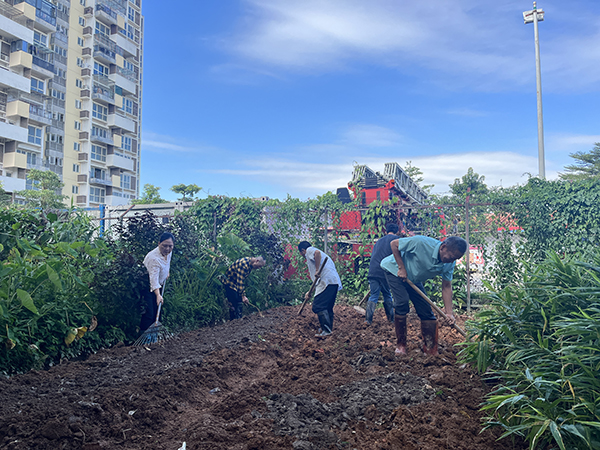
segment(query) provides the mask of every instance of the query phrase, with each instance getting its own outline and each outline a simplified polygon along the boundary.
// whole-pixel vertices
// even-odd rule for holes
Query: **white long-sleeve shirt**
[[[160,289],[169,275],[170,265],[172,253],[170,253],[166,256],[163,256],[160,251],[159,247],[157,247],[147,254],[143,262],[149,273],[150,291],[154,291],[156,289]]]
[[[338,290],[342,290],[342,284],[334,263],[329,256],[319,249],[321,256],[321,266],[326,256],[328,259],[324,266],[319,280],[316,285],[315,294],[316,296],[326,289],[328,285],[334,284],[338,285]],[[311,280],[315,280],[315,275],[318,270],[315,263],[315,253],[318,249],[310,247],[306,249],[305,256],[307,263]]]

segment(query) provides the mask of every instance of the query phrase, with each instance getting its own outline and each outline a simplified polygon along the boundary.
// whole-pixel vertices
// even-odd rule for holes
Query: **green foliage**
[[[139,199],[135,199],[130,202],[135,205],[138,204],[154,204],[167,203],[167,201],[161,197],[159,192],[161,188],[155,186],[151,184],[144,184],[142,195]]]
[[[548,251],[553,251],[566,256],[577,256],[585,260],[594,256],[600,243],[600,217],[597,213],[597,206],[600,200],[600,179],[588,179],[574,182],[556,181],[549,181],[533,178],[524,186],[504,191],[505,210],[511,213],[523,231],[523,243],[522,256],[534,261],[543,261]]]
[[[556,445],[562,449],[596,449],[600,444],[600,380],[597,376],[600,360],[600,257],[592,264],[563,261],[555,254],[542,264],[526,267],[526,274],[519,285],[512,284],[501,290],[491,291],[492,302],[489,308],[479,313],[474,321],[469,322],[469,330],[474,339],[459,353],[463,362],[472,362],[481,372],[485,371],[502,382],[487,398],[482,409],[489,411],[485,427],[499,426],[505,429],[504,437],[514,434],[521,435],[529,441],[531,449]]]
[[[473,168],[469,166],[467,173],[460,178],[455,179],[453,184],[449,185],[453,195],[460,198],[465,198],[470,187],[470,194],[474,198],[478,198],[488,193],[487,185],[485,183],[485,177],[474,172]]]
[[[24,198],[28,205],[32,207],[37,207],[43,210],[64,208],[63,200],[67,197],[60,193],[65,184],[60,181],[60,177],[52,171],[41,171],[36,169],[32,169],[27,173],[27,178],[33,182],[34,189],[18,191],[15,194]]]
[[[203,189],[195,184],[184,185],[186,184],[179,184],[171,187],[171,191],[181,195],[180,201],[195,201],[195,195]]]
[[[600,143],[595,143],[594,147],[591,151],[587,152],[582,151],[569,154],[571,157],[576,160],[574,164],[565,166],[566,172],[559,174],[559,177],[564,180],[569,180],[573,181],[578,180],[584,180],[590,178],[600,178]]]
[[[407,161],[403,168],[404,172],[425,192],[430,193],[431,189],[436,185],[422,185],[424,180],[423,173],[420,168],[412,165],[412,161]]]

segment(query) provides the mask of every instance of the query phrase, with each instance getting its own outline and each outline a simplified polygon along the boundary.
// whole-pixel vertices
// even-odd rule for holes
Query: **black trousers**
[[[148,290],[144,290],[142,296],[143,294],[143,299],[144,311],[141,318],[140,327],[140,331],[144,331],[148,329],[148,327],[154,323],[156,319],[156,315],[158,310],[158,306],[156,302],[156,297],[155,293]]]
[[[242,317],[243,306],[242,297],[238,292],[228,286],[224,286],[226,294],[228,300],[231,305],[230,310],[230,320],[238,319]]]

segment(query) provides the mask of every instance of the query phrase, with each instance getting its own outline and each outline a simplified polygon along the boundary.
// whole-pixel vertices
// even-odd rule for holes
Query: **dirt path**
[[[443,329],[440,335],[440,357],[427,357],[418,350],[418,318],[409,316],[409,351],[406,357],[394,357],[394,325],[385,322],[383,314],[378,308],[373,326],[367,327],[353,308],[337,305],[334,335],[326,339],[313,338],[318,325],[315,315],[308,311],[296,318],[298,308],[284,307],[253,315],[220,326],[182,335],[163,344],[146,348],[121,347],[103,351],[82,362],[69,362],[42,372],[33,372],[0,381],[0,449],[129,449],[179,449],[185,441],[188,449],[218,449],[247,450],[292,448],[302,450],[338,448],[353,449],[456,449],[475,450],[526,449],[524,445],[513,446],[509,440],[496,442],[499,433],[486,432],[481,434],[478,407],[487,388],[475,373],[456,364],[454,344],[461,337],[454,331]]]

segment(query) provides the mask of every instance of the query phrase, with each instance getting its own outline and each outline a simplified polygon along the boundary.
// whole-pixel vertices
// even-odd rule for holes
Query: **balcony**
[[[114,37],[116,43],[123,52],[123,56],[126,57],[132,56],[136,56],[138,48],[137,44],[136,44],[128,39],[120,33],[117,33]]]
[[[4,140],[9,141],[14,141],[26,143],[28,142],[28,128],[23,128],[9,121],[4,118],[0,118],[0,135]]]
[[[27,155],[25,154],[14,152],[9,153],[5,153],[3,160],[3,167],[13,169],[27,169]]]
[[[91,77],[91,69],[89,68],[83,68],[81,71],[81,77],[83,78],[87,78]]]
[[[86,110],[81,110],[79,116],[82,119],[89,119],[90,117],[90,112]]]
[[[44,108],[37,105],[29,105],[29,117],[31,121],[38,122],[45,125],[52,125],[52,113],[48,111]]]
[[[85,174],[81,174],[77,175],[77,183],[87,183],[87,175]]]
[[[114,145],[114,143],[113,139],[105,136],[101,136],[93,133],[90,139],[91,141],[108,145]]]
[[[50,3],[43,0],[42,3],[45,10],[40,9],[36,9],[36,22],[43,31],[47,33],[52,32],[56,32],[56,13],[55,6]]]
[[[79,153],[78,156],[78,160],[79,162],[83,162],[88,161],[88,154],[86,153]]]
[[[105,64],[116,64],[116,51],[112,50],[107,46],[100,44],[94,44],[94,50],[93,54],[94,58]]]
[[[94,83],[92,91],[92,99],[96,100],[100,100],[102,102],[109,104],[115,104],[115,99],[114,101],[115,95],[114,88],[110,89]]]
[[[38,74],[43,76],[45,78],[54,78],[54,65],[48,62],[37,56],[32,55],[32,71]]]
[[[93,171],[90,175],[89,183],[95,185],[108,186],[112,186],[112,180],[107,179],[103,178],[95,178],[93,175]]]
[[[26,180],[23,178],[19,178],[15,176],[0,176],[0,182],[2,186],[5,191],[10,193],[18,191],[25,190],[26,188]]]
[[[20,118],[28,118],[30,115],[30,105],[20,100],[13,101],[9,101],[6,106],[6,117],[15,122],[15,123],[20,122]]]
[[[131,133],[135,133],[136,129],[136,123],[131,119],[119,113],[115,113],[113,114],[109,114],[108,119],[108,125],[111,127],[117,127]]]
[[[76,196],[76,203],[80,205],[84,205],[87,204],[87,197],[84,195],[80,195]]]
[[[89,134],[86,130],[86,132],[80,132],[79,135],[79,140],[88,140],[89,138]]]
[[[20,39],[28,42],[32,42],[33,34],[31,30],[25,26],[26,18],[23,13],[23,12],[11,6],[8,2],[3,2],[0,6],[0,28],[5,36],[9,37],[9,41],[18,40]]]
[[[122,88],[125,92],[133,95],[136,91],[137,84],[137,80],[134,73],[125,69],[118,67],[115,73],[109,75],[109,78],[118,86]]]
[[[129,171],[134,171],[134,161],[119,154],[109,154],[107,156],[106,163],[109,168],[117,168]]]
[[[11,89],[13,89],[24,92],[30,92],[31,80],[10,70],[8,70],[0,67],[0,87]],[[12,57],[11,62],[12,64]]]
[[[96,18],[102,22],[108,25],[118,25],[118,18],[117,13],[108,6],[99,2],[96,6]]]
[[[87,26],[83,28],[83,35],[86,36],[92,36],[93,32],[92,28],[93,27]]]

